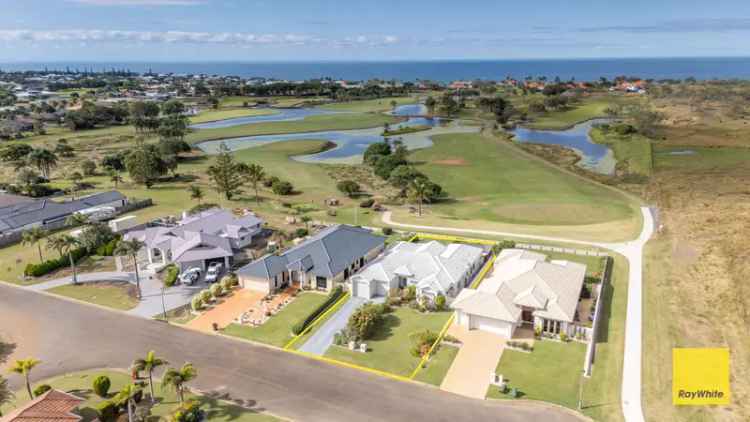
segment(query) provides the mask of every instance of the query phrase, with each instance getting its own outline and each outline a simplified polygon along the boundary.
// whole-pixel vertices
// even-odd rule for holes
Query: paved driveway
[[[79,370],[107,367],[127,368],[134,359],[153,349],[176,367],[188,360],[196,365],[199,375],[190,385],[208,392],[213,392],[259,410],[264,410],[298,421],[363,421],[450,421],[469,420],[473,422],[492,421],[517,422],[533,421],[570,422],[584,420],[566,411],[535,403],[474,400],[412,383],[401,382],[217,335],[211,335],[151,320],[147,320],[72,302],[24,289],[0,284],[0,332],[7,341],[18,345],[12,358],[35,357],[43,362],[34,369],[34,380]],[[23,386],[23,377],[11,373],[8,377],[13,390]]]
[[[469,330],[454,323],[449,329],[448,333],[458,338],[463,343],[441,385],[441,389],[447,391],[469,397],[480,399],[484,399],[490,382],[490,375],[495,371],[505,346],[505,339],[498,335],[478,330]]]
[[[323,355],[332,344],[334,335],[345,327],[350,316],[356,309],[366,302],[366,299],[355,297],[351,297],[346,303],[342,305],[340,309],[323,324],[302,346],[299,350],[305,352],[318,355]]]
[[[257,291],[253,291],[249,289],[238,289],[229,297],[224,299],[224,301],[213,308],[205,312],[191,321],[187,323],[188,327],[208,332],[213,332],[213,323],[216,323],[220,328],[224,328],[230,324],[244,312],[258,304],[265,294]]]

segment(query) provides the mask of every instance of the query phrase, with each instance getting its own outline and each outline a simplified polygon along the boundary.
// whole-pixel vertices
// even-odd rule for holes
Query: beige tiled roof
[[[85,401],[84,400],[71,394],[52,389],[2,418],[2,422],[37,422],[80,421],[82,417],[71,412],[78,406]]]

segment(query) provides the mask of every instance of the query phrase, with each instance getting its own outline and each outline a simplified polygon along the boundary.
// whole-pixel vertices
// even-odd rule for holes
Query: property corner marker
[[[730,401],[730,375],[729,371],[730,359],[729,348],[673,348],[673,405],[728,405]]]

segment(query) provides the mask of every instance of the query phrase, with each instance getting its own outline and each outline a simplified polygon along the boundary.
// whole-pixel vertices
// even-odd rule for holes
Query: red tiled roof
[[[81,416],[71,413],[77,406],[81,404],[84,400],[71,394],[53,389],[29,402],[23,406],[15,410],[6,416],[0,419],[1,422],[57,422],[66,421],[77,422],[81,420]]]

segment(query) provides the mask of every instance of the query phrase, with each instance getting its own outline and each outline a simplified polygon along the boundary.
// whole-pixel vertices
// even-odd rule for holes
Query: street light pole
[[[165,322],[168,322],[167,311],[166,312],[165,299],[165,291],[166,287],[164,286],[162,286],[161,291],[161,298],[163,310],[163,314]]]

